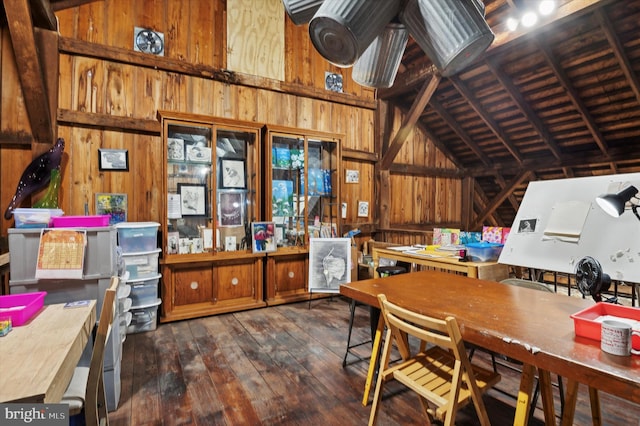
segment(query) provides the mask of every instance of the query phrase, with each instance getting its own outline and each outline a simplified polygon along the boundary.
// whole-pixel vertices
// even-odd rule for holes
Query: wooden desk
[[[374,247],[372,250],[372,259],[376,268],[379,264],[379,259],[383,258],[410,263],[422,265],[441,270],[464,273],[469,277],[498,281],[509,277],[508,266],[494,262],[460,262],[458,258],[454,257],[440,257],[434,258],[415,254],[405,253],[401,251],[383,248],[378,248]]]
[[[64,304],[45,305],[27,324],[15,328],[8,334],[0,339],[0,402],[20,402],[53,403],[60,401],[72,377],[74,370],[91,335],[96,321],[96,303],[94,299],[87,307],[64,308]]]
[[[556,423],[551,391],[549,372],[556,373],[569,379],[563,423],[571,425],[578,382],[640,404],[640,356],[619,357],[602,353],[598,341],[575,336],[573,321],[570,315],[592,305],[593,301],[518,287],[436,271],[421,271],[415,273],[398,275],[380,279],[370,279],[340,286],[340,293],[357,301],[379,307],[377,295],[383,293],[392,302],[425,315],[441,318],[451,315],[457,318],[465,341],[511,357],[525,363],[522,377],[514,424],[526,425],[528,418],[527,413],[536,367],[540,378],[545,416],[548,424]],[[367,404],[383,327],[382,319],[378,324],[363,403]],[[529,348],[540,348],[536,352]]]

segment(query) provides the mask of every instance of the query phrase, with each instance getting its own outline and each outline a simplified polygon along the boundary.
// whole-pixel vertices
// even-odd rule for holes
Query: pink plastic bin
[[[53,227],[102,227],[109,226],[110,215],[94,215],[92,216],[61,216],[52,218]]]
[[[599,341],[601,340],[601,323],[598,319],[604,316],[611,316],[640,321],[640,309],[638,308],[603,302],[599,302],[594,305],[589,307],[570,316],[574,321],[575,335]],[[632,338],[632,345],[634,349],[640,350],[640,337],[634,335]],[[637,329],[634,325],[634,330]]]
[[[47,292],[35,292],[29,293],[1,296],[0,297],[0,319],[10,318],[12,322],[12,326],[20,326],[31,319],[32,316],[42,308]]]

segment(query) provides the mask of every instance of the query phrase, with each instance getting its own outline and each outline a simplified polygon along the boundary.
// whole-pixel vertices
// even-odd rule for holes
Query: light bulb
[[[517,29],[518,25],[518,20],[512,17],[509,17],[506,22],[507,27],[509,30],[510,31],[514,31]]]
[[[538,9],[540,14],[544,16],[550,15],[555,9],[556,5],[556,1],[554,0],[542,0],[539,5]]]
[[[537,23],[538,19],[537,15],[533,12],[530,11],[526,12],[522,15],[521,23],[522,21],[523,26],[527,27],[531,27],[535,25]]]

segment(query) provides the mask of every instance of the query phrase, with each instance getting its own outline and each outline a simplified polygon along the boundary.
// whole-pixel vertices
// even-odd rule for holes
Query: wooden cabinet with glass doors
[[[340,237],[340,186],[341,166],[340,139],[334,135],[289,128],[267,126],[265,133],[266,146],[265,159],[265,220],[274,222],[277,250],[267,253],[266,284],[266,303],[270,305],[299,301],[327,294],[310,294],[308,290],[308,258],[310,237]]]
[[[163,253],[160,263],[162,276],[160,321],[165,322],[265,306],[263,288],[264,253],[252,253],[250,223],[260,219],[261,185],[259,166],[261,151],[261,126],[252,123],[174,112],[158,111],[158,117],[162,126],[162,139],[164,156],[162,180],[163,210],[161,229]]]

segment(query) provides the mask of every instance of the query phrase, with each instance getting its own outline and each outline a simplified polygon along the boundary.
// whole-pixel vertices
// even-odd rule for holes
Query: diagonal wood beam
[[[519,173],[508,185],[504,187],[496,197],[492,200],[490,204],[486,206],[484,212],[479,215],[478,216],[472,226],[472,230],[482,225],[483,221],[497,209],[512,193],[516,187],[526,180],[530,179],[532,172],[526,170]]]
[[[507,198],[513,209],[517,212],[517,211],[519,207],[519,203],[515,196],[514,196],[512,192]],[[502,175],[498,174],[495,175],[496,181],[501,188],[505,188],[507,185],[507,183]]]
[[[380,170],[388,170],[393,162],[396,156],[404,144],[426,106],[436,90],[441,79],[440,74],[434,74],[431,79],[425,82],[421,90],[415,99],[400,128],[390,144],[388,151],[384,153],[380,166]]]
[[[53,144],[54,134],[45,81],[43,68],[38,55],[28,0],[4,0],[5,11],[7,16],[9,31],[15,55],[16,65],[20,79],[27,112],[31,126],[31,130],[35,140],[41,143]]]
[[[453,85],[472,108],[511,154],[519,164],[523,162],[522,158],[515,146],[510,141],[506,134],[502,130],[497,123],[478,101],[475,96],[466,86],[458,76],[453,76],[449,78]]]
[[[608,157],[607,147],[608,147],[604,138],[576,89],[572,85],[568,76],[565,71],[560,65],[549,44],[539,40],[535,42],[537,46],[543,54],[547,63],[552,70],[559,83],[564,89],[567,95],[581,117],[585,125],[591,134],[595,142],[605,157]]]
[[[627,55],[625,53],[624,48],[617,35],[610,20],[602,9],[596,11],[595,16],[603,30],[617,60],[635,96],[638,103],[640,103],[640,81],[635,73]]]
[[[432,107],[440,116],[454,131],[471,150],[477,155],[484,165],[488,167],[491,165],[491,161],[484,153],[479,146],[475,143],[464,129],[462,129],[456,121],[435,98],[430,100],[430,104]]]
[[[32,21],[34,26],[44,29],[53,31],[57,31],[57,20],[50,4],[50,0],[28,0],[31,7]]]
[[[550,133],[528,103],[525,100],[521,92],[503,70],[501,70],[494,58],[486,60],[487,66],[500,83],[506,90],[508,94],[524,116],[545,143],[555,158],[561,160],[561,154],[558,146]]]

